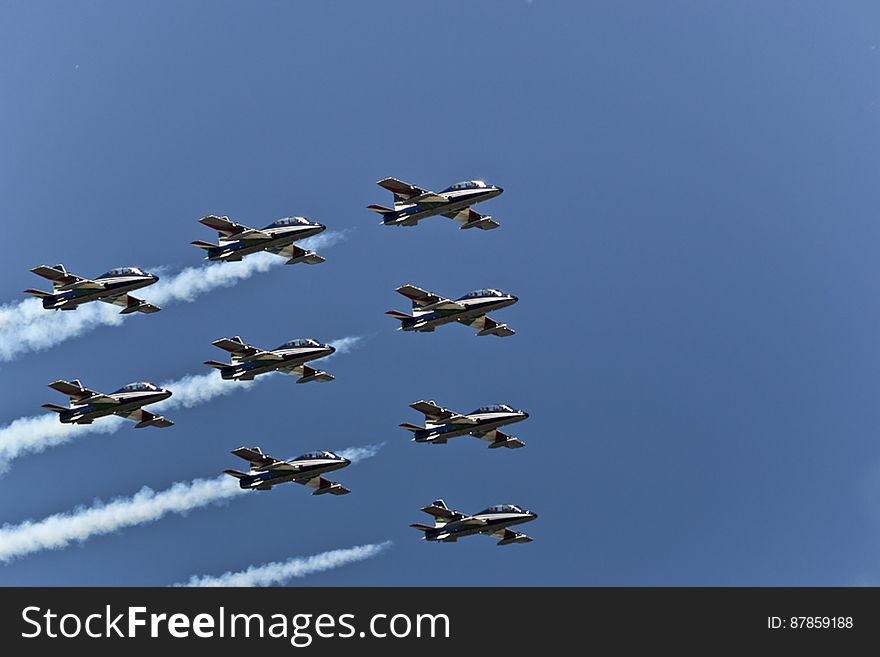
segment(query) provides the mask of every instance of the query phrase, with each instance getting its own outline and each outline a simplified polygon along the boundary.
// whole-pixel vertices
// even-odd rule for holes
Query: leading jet
[[[218,244],[198,240],[191,243],[196,246],[207,251],[207,260],[230,262],[241,261],[243,257],[257,252],[264,251],[287,258],[287,265],[298,263],[317,264],[325,262],[325,258],[312,251],[297,246],[294,242],[317,235],[325,230],[326,226],[303,217],[288,217],[276,220],[262,229],[256,229],[232,221],[226,216],[207,215],[198,221],[218,232]]]
[[[222,378],[226,380],[252,380],[258,375],[275,371],[300,377],[296,383],[306,383],[314,381],[323,382],[332,381],[335,377],[325,372],[313,368],[304,364],[309,361],[326,357],[335,352],[335,348],[328,344],[323,344],[313,339],[303,338],[289,341],[272,350],[264,350],[244,343],[239,335],[231,338],[224,338],[214,341],[213,345],[231,353],[231,364],[210,360],[203,363],[220,370]]]
[[[512,305],[518,301],[518,297],[504,293],[495,289],[483,289],[468,293],[456,300],[448,299],[409,284],[398,287],[396,291],[412,301],[412,315],[393,310],[385,313],[401,321],[401,331],[432,332],[439,326],[453,322],[458,322],[477,329],[477,336],[494,335],[500,337],[514,336],[515,331],[506,324],[499,323],[488,317],[486,313]]]
[[[59,413],[59,418],[62,423],[83,424],[90,424],[96,419],[110,415],[116,415],[136,422],[135,428],[153,427],[166,428],[175,424],[163,416],[154,414],[141,407],[164,400],[173,394],[169,391],[147,382],[136,382],[128,384],[110,394],[101,393],[84,387],[79,380],[69,381],[57,380],[48,386],[69,397],[70,403],[69,408],[53,404],[44,404],[43,408]]]
[[[289,461],[280,460],[265,454],[257,447],[239,447],[230,453],[250,462],[250,473],[245,473],[232,469],[224,470],[225,473],[238,479],[240,487],[247,490],[270,490],[273,486],[289,482],[294,482],[306,485],[314,489],[313,495],[327,494],[342,495],[350,493],[350,490],[338,483],[332,482],[324,478],[323,474],[348,466],[352,461],[327,450],[307,453]]]
[[[123,307],[119,314],[127,314],[135,312],[148,313],[158,312],[160,308],[126,293],[154,284],[160,278],[137,267],[124,267],[111,270],[92,280],[69,273],[61,263],[54,266],[41,265],[32,269],[34,273],[53,282],[53,293],[32,289],[25,290],[25,293],[41,298],[44,309],[67,310],[76,310],[78,306],[88,302],[99,301]]]
[[[529,417],[528,413],[505,404],[494,404],[481,407],[468,414],[460,414],[439,406],[433,401],[420,400],[409,405],[425,416],[425,426],[406,423],[398,425],[414,434],[413,441],[434,444],[446,444],[449,439],[460,436],[470,435],[489,442],[488,448],[521,448],[526,444],[516,438],[503,433],[497,428],[521,421]]]
[[[537,514],[515,505],[505,504],[492,506],[474,515],[469,515],[449,509],[441,498],[420,510],[433,516],[435,520],[434,527],[417,523],[410,526],[424,532],[424,539],[430,541],[454,542],[463,537],[475,534],[483,534],[500,539],[496,545],[507,545],[513,543],[530,543],[533,539],[525,534],[509,530],[510,526],[532,521],[537,518]]]
[[[474,204],[488,200],[501,194],[503,189],[480,180],[470,180],[457,183],[438,193],[423,189],[394,178],[386,178],[376,183],[394,194],[394,208],[390,209],[379,205],[369,205],[367,208],[383,216],[382,224],[390,226],[416,226],[418,222],[429,217],[440,215],[461,222],[461,229],[479,228],[483,230],[492,230],[500,225],[489,216],[482,215],[469,208]]]

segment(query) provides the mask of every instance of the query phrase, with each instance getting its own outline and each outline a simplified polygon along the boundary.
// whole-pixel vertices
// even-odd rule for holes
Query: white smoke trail
[[[23,455],[40,453],[48,448],[64,444],[80,436],[95,433],[113,433],[128,423],[120,417],[112,416],[97,419],[93,424],[85,425],[62,424],[55,413],[19,418],[0,428],[0,475],[8,469],[9,462]],[[180,379],[161,383],[161,387],[172,391],[172,397],[149,407],[150,411],[163,412],[180,408],[189,408],[210,401],[216,397],[229,394],[239,390],[246,390],[265,377],[259,377],[251,381],[224,381],[216,369],[205,374],[184,376]],[[333,356],[350,352],[361,340],[362,336],[348,336],[329,342],[338,349]]]
[[[258,566],[251,566],[244,571],[234,572],[229,571],[219,576],[192,576],[187,582],[175,584],[174,586],[195,587],[247,587],[266,586],[283,583],[293,578],[303,577],[313,573],[334,569],[351,563],[368,559],[376,556],[387,549],[392,545],[392,540],[377,544],[369,544],[343,549],[332,550],[307,557],[295,557],[282,562],[273,562]]]
[[[190,482],[177,482],[164,491],[157,492],[145,486],[133,496],[116,498],[107,503],[97,501],[90,507],[80,506],[69,512],[54,514],[41,520],[28,520],[16,525],[6,523],[0,529],[0,561],[6,562],[38,551],[61,549],[74,542],[82,542],[93,536],[109,534],[125,528],[157,521],[169,513],[184,514],[194,509],[227,500],[251,492],[241,489],[237,481],[225,474],[213,479],[197,479]]]
[[[73,311],[51,311],[43,309],[40,299],[29,299],[0,306],[0,362],[9,361],[23,354],[49,348],[101,326],[117,326],[131,315],[120,315],[118,307],[99,302],[86,304]],[[206,264],[187,268],[135,293],[150,302],[160,306],[181,302],[190,302],[200,295],[221,287],[229,287],[256,274],[285,263],[286,259],[267,253],[257,253],[238,262]],[[344,239],[347,231],[332,231],[301,241],[300,245],[312,249],[326,249]]]
[[[369,445],[362,447],[350,447],[340,451],[336,452],[338,455],[348,459],[353,463],[375,456],[385,443],[383,442],[376,444]]]

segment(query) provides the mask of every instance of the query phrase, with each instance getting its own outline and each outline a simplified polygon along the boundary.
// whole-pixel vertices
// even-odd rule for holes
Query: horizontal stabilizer
[[[46,298],[51,298],[55,295],[44,291],[33,289],[26,289],[24,293],[41,298],[45,299]]]
[[[414,424],[408,423],[403,423],[399,425],[400,427],[410,431],[415,432],[425,431],[425,428]]]
[[[200,240],[197,240],[190,243],[199,248],[207,250],[215,249],[220,248],[218,244],[215,244],[208,242]]]
[[[48,403],[42,405],[43,408],[59,413],[70,410],[66,407],[54,404]]]
[[[367,206],[367,209],[380,214],[384,216],[391,215],[395,215],[396,211],[392,209],[379,205],[374,204]]]
[[[392,310],[384,313],[396,319],[402,320],[410,319],[414,318],[410,315],[400,311]]]
[[[228,469],[223,472],[238,479],[245,479],[249,477],[249,475],[245,473],[232,469]]]
[[[217,361],[211,360],[207,360],[209,361],[204,361],[204,364],[220,370],[223,370],[231,365]]]
[[[422,524],[418,523],[410,524],[410,527],[417,529],[424,532],[433,531],[435,527]]]

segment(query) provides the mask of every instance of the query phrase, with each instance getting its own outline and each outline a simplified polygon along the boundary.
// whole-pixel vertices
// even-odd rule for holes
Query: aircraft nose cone
[[[534,519],[536,519],[538,516],[538,514],[533,512],[530,512],[529,515]]]
[[[519,301],[519,299],[517,296],[513,295],[511,295],[511,298],[513,301],[515,303]]]
[[[522,415],[524,419],[528,419],[530,416],[530,414],[528,412],[522,411]]]
[[[331,345],[327,345],[326,350],[328,351],[328,355],[336,352],[336,348],[335,347]]]
[[[163,390],[163,399],[172,396],[172,392],[169,390]]]
[[[503,193],[504,189],[499,186],[496,186],[495,189],[498,195],[499,194]]]
[[[353,462],[349,459],[344,457],[340,460],[346,465],[349,465]]]
[[[325,225],[318,222],[316,222],[316,225],[320,230],[322,232],[327,229]]]

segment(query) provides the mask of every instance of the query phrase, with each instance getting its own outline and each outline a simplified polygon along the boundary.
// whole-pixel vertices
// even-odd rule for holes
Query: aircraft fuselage
[[[530,513],[493,513],[491,514],[481,514],[473,517],[485,521],[485,524],[475,525],[470,525],[462,521],[453,521],[436,527],[432,530],[425,533],[425,539],[429,541],[454,541],[459,538],[476,534],[487,534],[516,525],[528,522],[536,518],[538,514]],[[446,536],[438,538],[441,534]]]
[[[214,261],[240,261],[244,256],[274,248],[282,248],[300,240],[317,235],[324,231],[326,227],[320,224],[301,226],[286,226],[263,229],[261,231],[272,235],[272,239],[254,240],[237,240],[233,237],[229,240],[220,240],[219,248],[209,251],[208,259]]]
[[[102,283],[105,287],[93,290],[83,289],[66,290],[55,293],[50,297],[43,298],[43,308],[48,309],[73,310],[81,304],[100,300],[105,298],[119,296],[150,285],[158,281],[158,277],[153,275],[145,276],[123,276],[95,279],[95,282]]]
[[[444,204],[419,205],[417,197],[402,203],[410,205],[397,205],[396,213],[382,222],[386,224],[393,224],[415,222],[431,217],[451,212],[457,212],[478,203],[486,201],[501,194],[502,190],[495,188],[487,189],[467,189],[441,193],[436,195],[446,197],[449,201]]]
[[[444,310],[440,309],[426,312],[419,312],[418,308],[413,308],[413,319],[402,322],[402,331],[431,331],[438,326],[454,322],[467,322],[483,315],[512,305],[518,301],[517,297],[509,295],[502,297],[486,297],[460,300],[456,301],[465,306],[464,310],[452,309]]]
[[[258,375],[276,371],[280,369],[300,366],[310,361],[326,357],[335,352],[335,348],[329,345],[320,347],[302,347],[274,350],[273,353],[280,355],[285,360],[256,360],[237,363],[220,371],[222,378],[228,380],[250,380]]]
[[[269,490],[274,486],[303,479],[310,479],[345,467],[351,463],[346,459],[311,459],[306,461],[291,461],[290,463],[298,467],[296,471],[285,471],[259,470],[253,471],[247,476],[239,480],[240,487],[244,489]]]
[[[429,421],[424,430],[416,433],[415,438],[416,442],[427,442],[436,440],[438,437],[444,440],[451,438],[467,435],[486,432],[521,421],[529,417],[527,412],[490,412],[470,415],[468,417],[477,421],[477,424],[452,423],[432,426]]]
[[[89,424],[95,419],[113,414],[130,412],[147,405],[159,402],[171,396],[171,392],[166,390],[159,391],[134,391],[122,393],[115,393],[107,396],[120,401],[119,405],[99,402],[74,404],[70,409],[60,413],[61,423]]]

